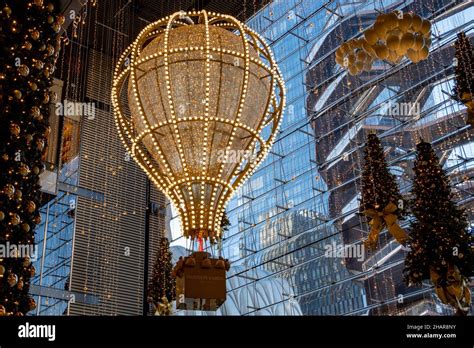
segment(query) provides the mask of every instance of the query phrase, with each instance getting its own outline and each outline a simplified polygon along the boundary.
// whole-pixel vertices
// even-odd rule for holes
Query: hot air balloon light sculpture
[[[219,237],[221,220],[226,205],[234,193],[254,171],[267,155],[278,132],[285,103],[284,83],[270,48],[258,34],[231,16],[204,11],[180,11],[146,26],[119,59],[115,69],[112,93],[113,108],[119,136],[130,155],[146,173],[150,179],[171,201],[179,213],[184,236],[194,239]],[[226,156],[226,154],[252,154],[248,156]]]

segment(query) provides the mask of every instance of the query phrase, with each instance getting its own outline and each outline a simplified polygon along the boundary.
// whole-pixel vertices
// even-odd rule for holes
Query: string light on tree
[[[467,114],[468,116],[466,122],[474,127],[474,58],[473,60],[474,52],[469,38],[464,32],[460,32],[454,45],[455,47],[455,56],[454,60],[455,72],[455,86],[453,91],[454,97],[457,101],[462,102],[467,108]]]
[[[0,108],[2,112],[0,119],[0,189],[0,243],[21,244],[34,244],[34,228],[42,220],[38,210],[40,197],[39,175],[44,170],[42,155],[46,147],[49,130],[47,119],[49,104],[54,98],[48,91],[52,84],[52,76],[60,47],[60,39],[57,33],[62,18],[56,15],[57,6],[51,2],[36,1],[5,1],[0,16],[0,90]],[[35,271],[28,258],[8,258],[0,259],[0,314],[13,315],[23,315],[36,307],[33,299],[28,296],[29,282]]]
[[[159,315],[167,315],[171,314],[170,309],[170,304],[175,298],[175,280],[172,276],[172,271],[173,267],[172,262],[172,256],[169,247],[169,242],[167,238],[160,238],[156,259],[153,270],[151,283],[148,288],[148,296],[149,300],[154,306]]]
[[[411,249],[405,260],[405,281],[410,285],[420,285],[423,280],[430,279],[435,287],[436,293],[441,301],[454,307],[459,315],[465,315],[469,310],[471,296],[468,281],[468,277],[472,276],[473,270],[474,257],[472,249],[473,239],[468,230],[468,221],[462,209],[458,207],[454,201],[448,178],[439,164],[439,160],[430,144],[422,141],[417,146],[417,152],[414,169],[415,174],[412,192],[413,198],[411,204],[412,212],[415,218],[411,225],[410,239],[408,245]]]
[[[375,249],[376,247],[379,234],[385,226],[388,230],[399,243],[404,244],[408,237],[404,230],[397,224],[397,219],[403,216],[405,212],[404,201],[399,191],[395,176],[389,171],[385,158],[383,148],[379,138],[373,133],[368,135],[367,142],[364,151],[365,155],[361,181],[362,186],[361,193],[360,212],[367,217],[371,229],[368,237],[365,243],[370,249]]]

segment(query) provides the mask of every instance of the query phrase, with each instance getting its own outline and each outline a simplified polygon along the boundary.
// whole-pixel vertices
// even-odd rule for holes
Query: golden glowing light
[[[119,135],[127,150],[152,181],[172,202],[180,215],[183,233],[187,237],[217,237],[220,232],[220,223],[226,205],[235,191],[253,172],[266,156],[278,132],[285,101],[283,79],[269,47],[258,34],[231,16],[203,11],[186,12],[182,11],[157,21],[144,28],[133,43],[128,47],[119,60],[115,70],[112,97],[115,119]]]

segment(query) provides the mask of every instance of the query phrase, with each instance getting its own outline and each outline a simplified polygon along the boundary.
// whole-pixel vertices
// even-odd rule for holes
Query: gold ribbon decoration
[[[408,236],[404,230],[398,225],[397,221],[398,217],[395,213],[398,208],[394,203],[388,203],[385,208],[381,211],[374,209],[368,209],[363,212],[363,214],[370,218],[369,225],[371,228],[368,237],[364,243],[369,249],[375,249],[378,237],[384,226],[385,226],[392,236],[401,244],[405,244],[408,238]]]
[[[445,278],[441,277],[433,268],[430,268],[430,277],[432,282],[435,287],[435,292],[442,303],[452,306],[464,314],[468,313],[471,302],[471,295],[469,287],[469,283],[467,277],[463,276],[456,265],[448,265],[448,271]]]
[[[163,296],[160,302],[158,302],[156,306],[156,310],[155,315],[162,316],[167,316],[171,314],[172,314],[172,306],[171,304],[166,297],[167,296]]]
[[[464,92],[462,96],[461,100],[463,104],[467,107],[467,114],[468,116],[466,120],[466,124],[470,124],[473,128],[474,126],[474,99],[471,93]]]

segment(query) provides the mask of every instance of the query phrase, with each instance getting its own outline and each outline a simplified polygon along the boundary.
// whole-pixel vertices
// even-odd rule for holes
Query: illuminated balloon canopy
[[[285,101],[283,80],[269,47],[258,34],[231,16],[201,11],[185,12],[181,11],[151,24],[144,28],[133,43],[128,47],[119,60],[115,70],[112,97],[115,118],[119,135],[127,150],[152,181],[172,202],[180,214],[183,233],[186,237],[219,237],[220,225],[225,206],[235,191],[253,172],[266,156],[278,132]]]

